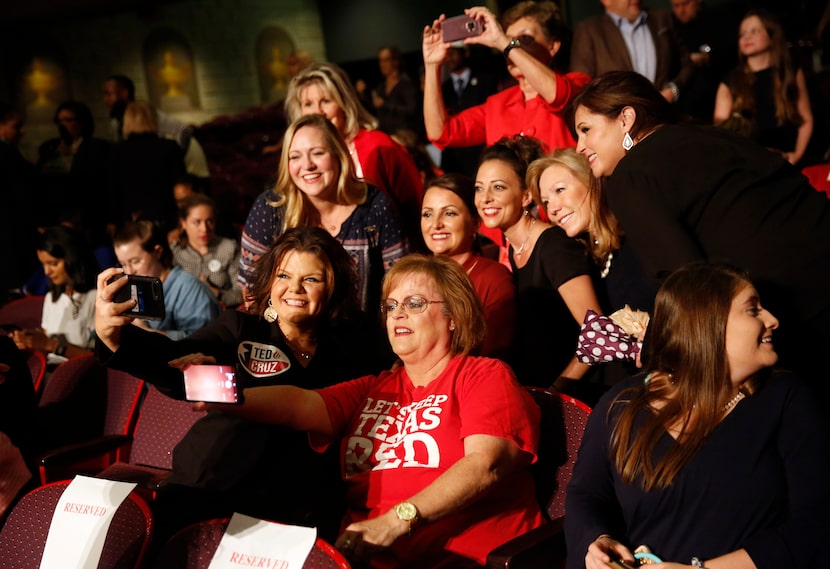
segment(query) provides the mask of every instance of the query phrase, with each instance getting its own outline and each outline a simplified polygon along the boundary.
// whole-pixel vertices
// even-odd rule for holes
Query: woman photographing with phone
[[[243,387],[286,384],[310,388],[321,387],[381,369],[379,352],[373,344],[373,327],[364,323],[356,296],[351,258],[337,241],[321,228],[297,228],[288,230],[259,262],[249,291],[253,301],[248,313],[226,310],[215,323],[178,342],[128,325],[132,319],[122,314],[132,306],[132,301],[116,304],[111,301],[126,279],[107,284],[109,278],[120,273],[119,269],[106,270],[99,276],[96,327],[98,337],[97,354],[102,364],[123,370],[153,383],[172,398],[185,399],[181,369],[200,364],[237,365],[236,382]],[[306,525],[319,524],[323,533],[337,524],[337,458],[311,452],[305,437],[287,429],[254,423],[226,415],[219,408],[197,422],[174,450],[173,473],[156,501],[158,533],[168,535],[193,520],[227,516],[236,511],[253,516]]]
[[[529,465],[535,461],[539,434],[539,410],[528,393],[517,383],[509,367],[499,360],[471,356],[483,339],[485,326],[481,307],[467,275],[457,262],[446,257],[412,254],[400,260],[385,277],[381,308],[389,341],[402,366],[317,390],[280,385],[246,390],[244,405],[231,408],[230,412],[308,432],[308,440],[316,449],[337,448],[346,485],[347,509],[336,544],[356,567],[471,568],[483,565],[489,551],[510,539],[542,524]]]

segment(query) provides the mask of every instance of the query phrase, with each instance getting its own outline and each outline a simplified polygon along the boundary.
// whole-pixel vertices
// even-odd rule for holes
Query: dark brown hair
[[[668,487],[682,468],[699,451],[706,438],[721,421],[724,407],[734,394],[725,347],[727,321],[733,300],[740,291],[751,283],[745,273],[731,266],[705,263],[693,263],[677,270],[666,279],[657,294],[649,328],[648,380],[643,384],[622,392],[611,407],[611,411],[619,410],[619,416],[612,433],[611,446],[612,459],[624,482],[631,483],[640,478],[644,491]],[[655,463],[652,458],[655,447],[670,425],[676,425],[679,431],[677,442]],[[741,386],[745,394],[752,394],[760,380],[758,374]]]
[[[545,149],[542,142],[535,138],[518,135],[502,138],[482,152],[478,165],[491,160],[499,160],[509,165],[515,172],[522,184],[522,190],[526,189],[526,177],[528,168],[531,163],[545,154]]]
[[[319,320],[321,326],[334,326],[359,312],[359,303],[357,295],[357,277],[354,263],[339,241],[320,227],[299,227],[290,229],[278,238],[272,248],[256,262],[254,280],[247,293],[251,302],[248,311],[255,314],[262,314],[267,307],[274,279],[282,261],[288,253],[294,251],[314,254],[325,265],[325,276],[327,301]]]
[[[650,81],[638,73],[627,71],[610,71],[599,76],[590,82],[574,99],[572,105],[573,110],[583,106],[592,113],[599,114],[611,119],[616,119],[625,107],[632,107],[636,114],[635,122],[629,133],[635,139],[642,134],[647,134],[660,125],[677,122],[677,118],[671,106]]]
[[[155,253],[157,246],[161,247],[161,254],[159,258],[162,267],[170,269],[173,265],[173,256],[167,240],[167,236],[158,224],[148,220],[138,220],[124,224],[115,235],[113,239],[113,246],[115,247],[132,242],[137,239],[142,249],[147,252],[151,253]]]

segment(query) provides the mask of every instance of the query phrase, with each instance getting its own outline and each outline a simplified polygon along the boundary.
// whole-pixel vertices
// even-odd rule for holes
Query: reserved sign
[[[301,569],[305,562],[316,540],[316,529],[298,526],[279,524],[235,513],[230,522],[208,569],[238,569],[242,567],[252,567],[268,569]]]

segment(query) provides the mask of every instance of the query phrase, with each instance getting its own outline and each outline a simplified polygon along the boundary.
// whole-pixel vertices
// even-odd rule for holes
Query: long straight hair
[[[758,17],[770,37],[770,65],[773,77],[773,91],[777,125],[782,125],[788,123],[800,125],[803,120],[798,109],[798,85],[781,24],[774,15],[764,9],[756,9],[749,12],[743,17],[742,22],[753,16]],[[738,50],[739,63],[732,86],[733,100],[732,112],[753,115],[756,107],[754,97],[755,74],[750,68],[746,57]]]
[[[702,263],[694,263],[680,268],[668,277],[657,293],[653,315],[649,324],[650,342],[647,370],[649,379],[641,385],[621,392],[612,405],[609,412],[619,414],[611,436],[611,457],[624,482],[632,484],[638,481],[645,491],[668,487],[680,471],[699,450],[707,437],[722,419],[724,408],[734,394],[726,352],[726,326],[733,298],[750,283],[746,274],[730,266]],[[653,461],[653,451],[669,426],[677,427],[679,431],[675,444],[657,461]],[[746,395],[755,391],[760,376],[756,375],[742,386]]]

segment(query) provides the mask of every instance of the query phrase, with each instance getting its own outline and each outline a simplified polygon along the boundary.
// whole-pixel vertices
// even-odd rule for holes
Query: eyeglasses
[[[429,300],[419,295],[413,295],[405,298],[402,302],[392,299],[387,299],[381,302],[381,312],[385,314],[392,313],[400,306],[405,313],[412,314],[421,313],[425,312],[430,304],[439,303],[444,303],[444,301],[439,301]]]

